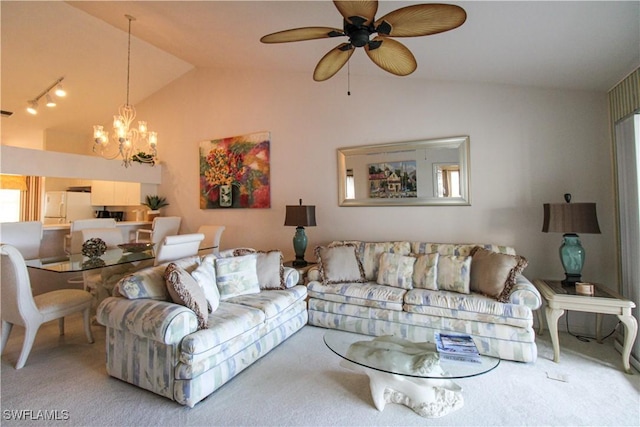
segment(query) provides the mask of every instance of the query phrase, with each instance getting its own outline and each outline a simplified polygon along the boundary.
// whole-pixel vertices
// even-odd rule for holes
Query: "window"
[[[20,221],[21,191],[13,189],[0,189],[0,206],[2,207],[0,210],[0,222],[15,222]]]

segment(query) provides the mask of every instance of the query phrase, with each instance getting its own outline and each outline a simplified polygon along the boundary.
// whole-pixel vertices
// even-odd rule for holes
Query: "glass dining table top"
[[[128,252],[118,247],[113,249],[108,249],[102,256],[95,258],[90,258],[80,254],[74,254],[54,257],[25,260],[27,267],[43,270],[61,273],[86,271],[101,268],[154,259],[156,255],[152,249],[140,252]]]

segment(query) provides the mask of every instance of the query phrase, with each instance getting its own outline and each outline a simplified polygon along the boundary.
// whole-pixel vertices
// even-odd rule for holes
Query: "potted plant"
[[[147,215],[148,220],[150,221],[154,218],[160,215],[160,208],[164,207],[169,205],[165,197],[161,197],[157,195],[147,195],[145,199],[146,199],[143,205],[149,208]]]

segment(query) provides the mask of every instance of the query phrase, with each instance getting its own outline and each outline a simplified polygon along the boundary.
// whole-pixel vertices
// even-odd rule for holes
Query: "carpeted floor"
[[[79,315],[67,319],[66,336],[58,337],[56,321],[42,326],[25,367],[19,371],[13,368],[21,347],[23,330],[16,326],[1,360],[1,425],[126,426],[174,426],[183,425],[206,426],[385,426],[439,425],[468,426],[568,426],[640,426],[640,374],[628,375],[621,371],[621,359],[610,338],[602,345],[594,341],[582,342],[567,334],[561,334],[561,363],[553,363],[548,333],[538,338],[539,357],[535,365],[504,361],[494,370],[485,375],[456,381],[463,387],[464,407],[442,418],[425,420],[404,406],[389,403],[382,413],[376,410],[371,399],[367,377],[344,369],[339,364],[340,358],[327,349],[322,340],[325,330],[307,326],[192,409],[107,376],[104,361],[104,327],[93,326],[96,344],[87,344]],[[58,421],[14,420],[19,416],[34,418],[43,417],[44,410]],[[555,375],[565,375],[567,382],[548,378]]]

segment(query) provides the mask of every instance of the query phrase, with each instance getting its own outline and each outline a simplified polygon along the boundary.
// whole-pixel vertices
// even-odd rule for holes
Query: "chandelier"
[[[157,158],[157,133],[148,130],[146,121],[138,121],[138,128],[132,127],[136,114],[134,106],[129,103],[131,40],[131,23],[136,18],[130,15],[125,15],[129,22],[128,31],[127,86],[126,103],[120,107],[113,120],[113,133],[109,139],[109,132],[104,129],[102,125],[94,125],[94,140],[93,151],[101,156],[110,160],[121,156],[124,167],[128,167],[134,162],[155,165]]]

